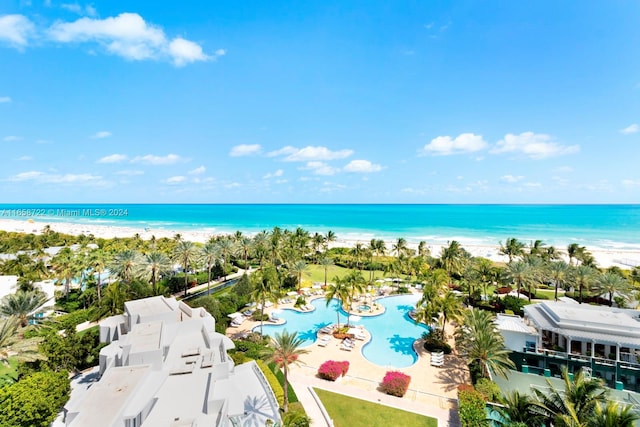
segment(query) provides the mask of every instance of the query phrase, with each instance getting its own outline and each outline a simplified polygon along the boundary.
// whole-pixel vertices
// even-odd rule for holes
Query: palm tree
[[[430,251],[425,241],[420,241],[418,245],[418,256],[424,259],[425,259],[429,256],[430,252]]]
[[[138,252],[130,249],[126,249],[116,254],[111,261],[109,268],[116,275],[125,283],[130,287],[132,281],[137,275],[139,268],[142,263],[142,258]]]
[[[262,269],[263,263],[266,257],[268,252],[269,242],[269,237],[266,231],[261,231],[254,236],[253,241],[253,246],[255,254],[259,261],[259,268]]]
[[[323,257],[320,261],[320,265],[323,267],[324,271],[324,282],[325,288],[327,285],[327,278],[328,268],[333,265],[334,265],[333,259],[332,259],[328,257]]]
[[[88,258],[88,265],[91,270],[92,274],[97,274],[97,285],[96,289],[98,302],[100,302],[101,298],[102,290],[102,274],[106,268],[107,264],[107,256],[102,249],[97,249],[90,252]]]
[[[356,293],[363,293],[364,291],[365,280],[361,273],[356,271],[352,271],[344,277],[345,285],[348,291],[347,293],[348,297],[347,306],[347,326],[350,322],[351,308]]]
[[[272,348],[267,350],[268,358],[268,362],[274,363],[283,370],[283,387],[284,391],[283,406],[283,411],[287,413],[289,401],[288,394],[288,380],[289,366],[298,363],[300,356],[310,351],[300,348],[304,340],[297,336],[297,332],[288,333],[286,329],[281,333],[276,333],[272,341]]]
[[[58,278],[64,281],[64,288],[65,296],[69,295],[71,281],[76,273],[75,269],[76,265],[74,262],[74,255],[70,248],[65,247],[57,254],[52,258],[52,267]]]
[[[290,272],[295,274],[296,275],[297,283],[297,290],[300,291],[301,286],[302,276],[304,273],[308,271],[308,265],[302,260],[298,260],[291,265],[290,270]]]
[[[356,266],[357,269],[360,270],[360,261],[365,249],[362,243],[359,242],[358,241],[350,251],[350,254],[354,257]]]
[[[509,259],[510,264],[514,258],[519,257],[524,255],[525,243],[521,242],[515,238],[508,238],[505,242],[504,247],[501,242],[499,253],[503,255],[507,255]]]
[[[32,318],[33,312],[39,308],[48,301],[47,295],[39,291],[18,291],[14,293],[6,295],[0,302],[0,315],[5,316],[16,316],[20,321],[20,327],[27,327],[30,318]]]
[[[456,341],[457,347],[462,355],[466,357],[470,362],[478,365],[484,377],[491,379],[491,371],[506,378],[508,370],[515,368],[515,365],[509,357],[511,351],[505,348],[503,335],[495,328],[493,317],[489,312],[472,308],[465,311],[463,315],[456,333]]]
[[[248,260],[249,254],[253,248],[253,244],[252,240],[247,237],[243,236],[236,241],[237,247],[239,251],[243,256],[244,264],[244,269],[249,269]]]
[[[21,321],[18,317],[12,316],[0,320],[0,362],[6,365],[11,357],[19,362],[33,362],[37,360],[44,360],[47,358],[39,353],[38,346],[43,338],[41,337],[25,338],[19,333],[19,329]]]
[[[539,414],[535,414],[535,401],[529,394],[522,394],[517,391],[504,393],[500,401],[502,406],[495,408],[505,421],[500,423],[503,427],[508,427],[514,423],[521,423],[528,427],[538,427],[543,426],[543,417]]]
[[[572,243],[568,245],[567,250],[567,254],[569,258],[569,265],[573,265],[572,260],[578,256],[584,249],[584,248],[580,247],[577,243]]]
[[[439,310],[442,317],[442,333],[444,337],[447,320],[457,320],[462,316],[464,309],[460,300],[454,293],[447,289],[445,293],[439,297],[437,304]]]
[[[214,266],[218,263],[222,261],[222,257],[219,245],[214,241],[209,240],[203,247],[200,252],[201,262],[206,265],[207,271],[207,295],[210,295],[211,277],[211,272]]]
[[[158,295],[157,282],[161,277],[161,276],[172,270],[171,260],[163,253],[158,251],[152,251],[144,256],[142,263],[146,276],[150,281],[154,295]]]
[[[182,265],[185,276],[184,283],[184,296],[187,297],[188,281],[188,273],[189,267],[193,261],[194,262],[198,255],[198,249],[194,243],[189,241],[184,240],[180,239],[177,243],[174,249],[173,256],[175,261],[176,261]]]
[[[231,256],[235,249],[235,246],[232,240],[228,238],[223,238],[218,241],[219,250],[222,256],[224,262],[223,267],[224,265],[224,281],[228,280],[227,279],[227,265],[230,260]]]
[[[320,251],[324,243],[324,237],[323,235],[316,232],[317,233],[314,233],[311,239],[314,255],[314,259],[316,259],[317,260],[320,254]]]
[[[332,283],[326,286],[325,290],[325,294],[326,306],[328,307],[332,300],[333,299],[337,299],[340,303],[336,309],[337,317],[337,325],[340,326],[340,310],[343,305],[349,298],[349,289],[345,280],[337,276],[335,276]]]
[[[475,277],[478,281],[482,287],[484,292],[485,300],[488,299],[488,288],[495,280],[498,274],[491,261],[485,258],[475,258],[473,266],[473,272]]]
[[[454,274],[460,274],[462,271],[466,262],[467,254],[458,241],[453,240],[446,246],[441,249],[439,264],[447,273],[449,277],[450,283]]]
[[[330,230],[325,234],[324,239],[324,247],[325,253],[328,249],[329,244],[337,239],[337,237],[336,233]]]
[[[541,240],[535,240],[535,241],[531,243],[529,250],[529,255],[534,256],[540,257],[544,257],[546,255],[547,249],[546,244]]]
[[[549,272],[550,276],[554,283],[554,296],[556,302],[558,299],[558,289],[563,283],[566,279],[569,272],[569,265],[562,261],[558,261],[554,262],[550,262],[547,266],[547,271]]]
[[[403,238],[398,238],[396,242],[392,245],[392,252],[395,252],[396,256],[399,262],[401,256],[407,252],[408,248],[406,240]]]
[[[578,286],[579,290],[579,301],[582,305],[583,299],[583,289],[589,290],[593,281],[595,277],[595,271],[592,267],[584,265],[580,265],[574,268],[571,275],[574,283]]]
[[[637,412],[633,411],[631,405],[625,405],[621,408],[618,402],[608,400],[606,404],[599,403],[595,408],[595,413],[589,422],[589,427],[635,427],[636,421],[640,420],[640,416]]]
[[[520,297],[521,288],[528,288],[528,298],[531,302],[531,289],[536,282],[535,272],[530,265],[524,261],[518,261],[513,263],[508,264],[505,271],[507,279],[516,284],[517,288],[517,296]]]
[[[251,295],[252,300],[260,302],[260,334],[263,335],[263,323],[265,303],[268,301],[277,302],[279,294],[279,283],[277,271],[271,266],[269,266],[250,276],[253,280],[253,291]]]
[[[613,300],[613,294],[616,293],[624,295],[628,292],[629,288],[627,280],[623,277],[613,272],[605,272],[597,275],[595,279],[595,285],[599,292],[608,293],[608,298],[609,306],[612,306]]]
[[[606,402],[607,396],[602,380],[586,378],[582,370],[577,371],[571,379],[565,366],[562,372],[564,383],[564,391],[559,391],[547,380],[550,390],[541,391],[537,389],[533,389],[538,400],[535,411],[549,419],[558,427],[568,427],[576,425],[587,426],[590,420],[594,417],[597,406]]]

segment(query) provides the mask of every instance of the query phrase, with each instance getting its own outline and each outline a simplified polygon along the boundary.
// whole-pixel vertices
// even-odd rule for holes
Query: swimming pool
[[[419,299],[420,295],[402,295],[377,299],[377,303],[385,306],[385,312],[379,316],[365,317],[353,324],[363,325],[371,334],[372,338],[361,350],[365,358],[376,365],[400,368],[411,366],[416,362],[418,357],[413,348],[413,343],[429,328],[422,324],[416,325],[408,315]],[[338,301],[333,299],[328,308],[324,299],[317,299],[311,302],[316,309],[312,312],[303,313],[288,309],[283,310],[279,317],[287,321],[282,325],[264,325],[264,334],[272,336],[276,333],[285,329],[298,332],[298,336],[306,341],[303,346],[311,345],[317,339],[317,331],[323,327],[337,322],[336,310],[338,306]],[[340,321],[343,325],[346,321],[346,313],[340,309]],[[254,330],[259,332],[259,325]]]

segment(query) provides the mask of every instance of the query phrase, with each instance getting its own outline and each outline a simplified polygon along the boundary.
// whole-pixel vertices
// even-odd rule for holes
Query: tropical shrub
[[[486,401],[494,402],[498,402],[502,394],[500,389],[498,385],[494,382],[486,378],[480,378],[475,385],[475,389],[479,392],[484,396]]]
[[[318,376],[323,379],[334,381],[341,376],[345,376],[348,371],[349,367],[349,361],[336,361],[330,360],[325,362],[319,367],[318,372]]]
[[[438,352],[442,351],[445,354],[450,354],[452,350],[451,346],[445,341],[444,335],[441,329],[436,328],[428,332],[423,333],[422,337],[424,340],[424,347],[427,351],[432,352]]]
[[[523,307],[529,303],[525,300],[511,295],[507,295],[503,298],[502,303],[505,309],[512,310],[515,314],[522,315],[523,313]]]
[[[397,371],[388,371],[385,375],[382,382],[381,387],[382,391],[387,394],[399,397],[403,397],[406,393],[408,389],[411,377],[401,372]]]
[[[458,408],[461,425],[463,427],[488,427],[489,423],[486,419],[486,414],[485,409],[486,403],[482,394],[474,389],[472,385],[463,385],[458,386]]]

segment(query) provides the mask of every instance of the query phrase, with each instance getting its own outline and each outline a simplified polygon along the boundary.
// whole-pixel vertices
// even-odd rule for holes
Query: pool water
[[[408,315],[419,299],[420,295],[402,295],[379,299],[375,301],[385,307],[385,312],[378,316],[364,317],[356,323],[352,321],[352,325],[362,325],[371,333],[372,339],[361,349],[365,358],[374,364],[387,367],[402,368],[411,366],[416,362],[418,357],[413,348],[414,341],[420,338],[424,332],[429,330],[427,326],[422,324],[415,324]],[[285,329],[298,332],[298,336],[306,341],[302,346],[311,345],[317,339],[317,331],[323,327],[337,322],[338,300],[332,300],[327,308],[325,299],[317,299],[311,302],[316,309],[312,312],[303,313],[288,309],[284,309],[278,316],[287,322],[282,325],[264,325],[264,334],[272,336],[276,333]],[[340,308],[340,324],[346,323],[346,313]],[[260,325],[253,329],[259,333]]]

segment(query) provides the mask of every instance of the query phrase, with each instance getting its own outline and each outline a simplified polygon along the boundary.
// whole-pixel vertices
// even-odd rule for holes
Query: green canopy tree
[[[0,362],[6,365],[11,357],[20,362],[32,362],[38,360],[43,360],[46,358],[39,352],[38,345],[43,339],[39,337],[27,338],[26,340],[22,335],[19,329],[20,325],[20,318],[13,316],[0,319]]]
[[[20,326],[25,327],[27,326],[35,311],[48,301],[47,295],[39,291],[18,291],[14,293],[6,295],[0,302],[0,315],[5,316],[16,316],[20,321]]]

